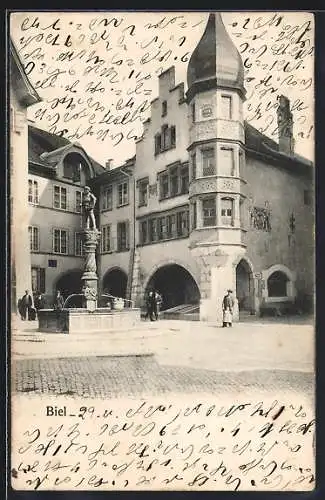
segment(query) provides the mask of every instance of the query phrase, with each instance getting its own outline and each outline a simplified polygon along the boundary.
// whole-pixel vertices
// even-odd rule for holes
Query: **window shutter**
[[[40,291],[41,293],[45,293],[46,289],[45,282],[45,268],[40,268],[39,271],[39,285]]]
[[[170,139],[171,146],[175,146],[176,144],[176,128],[175,126],[171,126],[170,131],[171,136]]]
[[[156,155],[160,153],[161,149],[161,136],[160,134],[156,134],[155,137],[155,153]]]
[[[129,233],[130,227],[129,221],[127,221],[125,225],[126,227],[126,248],[129,249],[130,247],[130,237]]]

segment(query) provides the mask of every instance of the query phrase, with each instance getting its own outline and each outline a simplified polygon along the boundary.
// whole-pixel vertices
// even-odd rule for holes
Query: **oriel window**
[[[230,198],[222,198],[221,201],[221,221],[222,225],[233,225],[233,204],[234,200]]]
[[[214,175],[215,173],[215,152],[214,148],[206,148],[202,150],[202,174],[203,176],[207,176]]]
[[[216,224],[216,201],[215,197],[210,197],[212,198],[207,198],[202,201],[203,219],[203,226],[206,227],[211,226],[215,226]]]

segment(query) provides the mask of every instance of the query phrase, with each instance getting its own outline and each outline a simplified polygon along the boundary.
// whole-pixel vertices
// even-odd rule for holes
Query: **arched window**
[[[66,155],[63,161],[63,176],[68,179],[72,180],[74,182],[80,182],[80,178],[81,170],[83,169],[84,165],[84,161],[82,157],[77,153],[71,153],[67,155]]]
[[[271,297],[286,297],[287,295],[287,283],[289,280],[288,276],[283,272],[281,271],[276,271],[270,275],[267,281],[268,292],[268,296]]]

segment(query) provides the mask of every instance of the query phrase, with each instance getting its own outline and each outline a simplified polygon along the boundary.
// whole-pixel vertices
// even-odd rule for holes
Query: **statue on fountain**
[[[82,290],[86,303],[87,309],[91,311],[95,310],[97,303],[97,284],[98,282],[96,260],[96,249],[99,241],[100,233],[97,228],[94,212],[95,205],[97,200],[95,195],[91,191],[89,187],[85,185],[82,203],[83,215],[84,249],[85,258],[84,271],[82,278],[83,285]]]
[[[96,203],[97,200],[95,196],[91,191],[89,187],[90,186],[85,186],[84,190],[82,203],[84,219],[83,225],[85,229],[91,229],[91,224],[93,230],[96,230],[96,223],[94,214],[94,210]]]

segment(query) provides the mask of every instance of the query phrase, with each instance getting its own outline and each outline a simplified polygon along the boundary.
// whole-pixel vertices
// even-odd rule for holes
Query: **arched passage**
[[[254,282],[252,270],[246,260],[242,258],[236,267],[236,295],[238,302],[239,312],[246,311],[250,313],[254,313]]]
[[[105,273],[103,280],[102,286],[103,290],[103,293],[107,293],[116,297],[126,298],[127,275],[122,269],[118,268],[113,268]]]
[[[287,288],[287,284],[289,280],[288,276],[283,272],[281,271],[274,271],[269,277],[267,281],[267,285],[268,295],[270,297],[287,297],[288,293]]]
[[[199,304],[200,298],[200,291],[192,275],[183,267],[177,264],[167,264],[155,271],[151,278],[150,278],[146,288],[146,293],[151,289],[156,289],[162,296],[163,301],[162,303],[161,310],[165,310],[183,304]]]
[[[59,289],[65,300],[70,294],[77,294],[81,293],[82,285],[81,277],[82,277],[82,270],[72,270],[67,272],[60,276],[56,282],[54,292]]]

